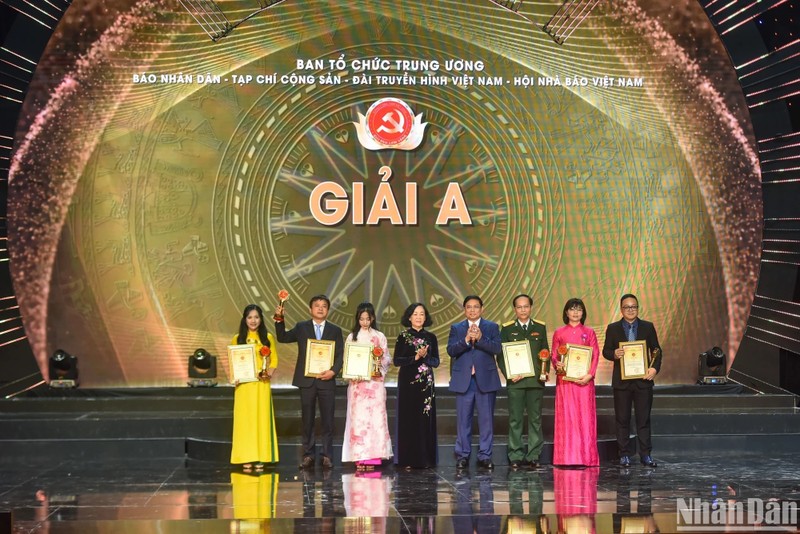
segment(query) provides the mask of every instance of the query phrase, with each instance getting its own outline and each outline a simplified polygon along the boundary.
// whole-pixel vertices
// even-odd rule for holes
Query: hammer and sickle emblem
[[[404,126],[404,118],[402,114],[398,111],[391,111],[382,116],[382,122],[391,124],[395,129],[391,129],[382,124],[377,128],[377,132],[396,133],[402,133]],[[395,113],[398,118],[399,122],[395,120],[393,116]]]

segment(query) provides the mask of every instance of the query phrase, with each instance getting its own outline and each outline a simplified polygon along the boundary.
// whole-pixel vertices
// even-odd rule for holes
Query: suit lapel
[[[309,320],[307,324],[307,329],[308,337],[311,339],[316,339],[316,335],[315,328],[313,320]],[[323,336],[324,334],[324,328],[323,330]]]
[[[627,341],[627,337],[624,325],[624,319],[621,319],[618,323],[618,333],[622,341]]]

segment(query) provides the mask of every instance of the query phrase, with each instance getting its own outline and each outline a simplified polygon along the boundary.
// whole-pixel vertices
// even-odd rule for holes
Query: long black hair
[[[352,331],[352,336],[354,341],[357,339],[358,333],[361,327],[359,320],[362,313],[367,312],[370,319],[370,327],[373,329],[378,330],[377,322],[374,307],[370,302],[363,302],[358,305],[355,315],[354,324]]]
[[[261,320],[260,324],[257,331],[261,344],[269,347],[270,343],[268,339],[268,333],[265,323],[262,309],[257,304],[248,304],[244,309],[240,323],[239,332],[237,339],[237,344],[245,344],[249,330],[246,320],[251,311],[256,310]]]

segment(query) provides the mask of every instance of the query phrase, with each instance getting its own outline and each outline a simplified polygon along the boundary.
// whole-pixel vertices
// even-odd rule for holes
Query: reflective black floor
[[[0,512],[13,511],[13,532],[81,533],[100,532],[419,532],[657,532],[740,531],[744,528],[797,530],[797,503],[800,499],[800,455],[746,455],[719,457],[711,454],[701,457],[657,457],[660,466],[654,470],[637,466],[624,470],[611,466],[589,469],[555,469],[550,465],[534,471],[513,471],[503,465],[491,471],[472,469],[458,473],[454,467],[409,472],[386,468],[381,472],[358,474],[348,467],[302,472],[292,465],[282,465],[259,476],[232,472],[227,465],[187,463],[182,459],[160,459],[134,462],[48,461],[9,464],[0,459]]]

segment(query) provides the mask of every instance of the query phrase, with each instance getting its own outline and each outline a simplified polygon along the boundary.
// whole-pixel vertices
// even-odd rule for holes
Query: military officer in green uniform
[[[546,378],[549,372],[549,348],[545,323],[531,319],[532,299],[528,294],[521,294],[512,299],[516,319],[503,324],[501,330],[501,342],[529,340],[536,376],[530,377],[509,376],[506,370],[504,357],[499,354],[498,365],[507,382],[509,419],[508,442],[508,459],[512,469],[523,467],[538,467],[540,454],[544,444],[541,418],[542,402]],[[523,427],[524,415],[527,410],[528,417],[528,447],[526,452],[523,441]],[[544,362],[540,360],[539,354],[543,349],[548,350],[548,358]]]

